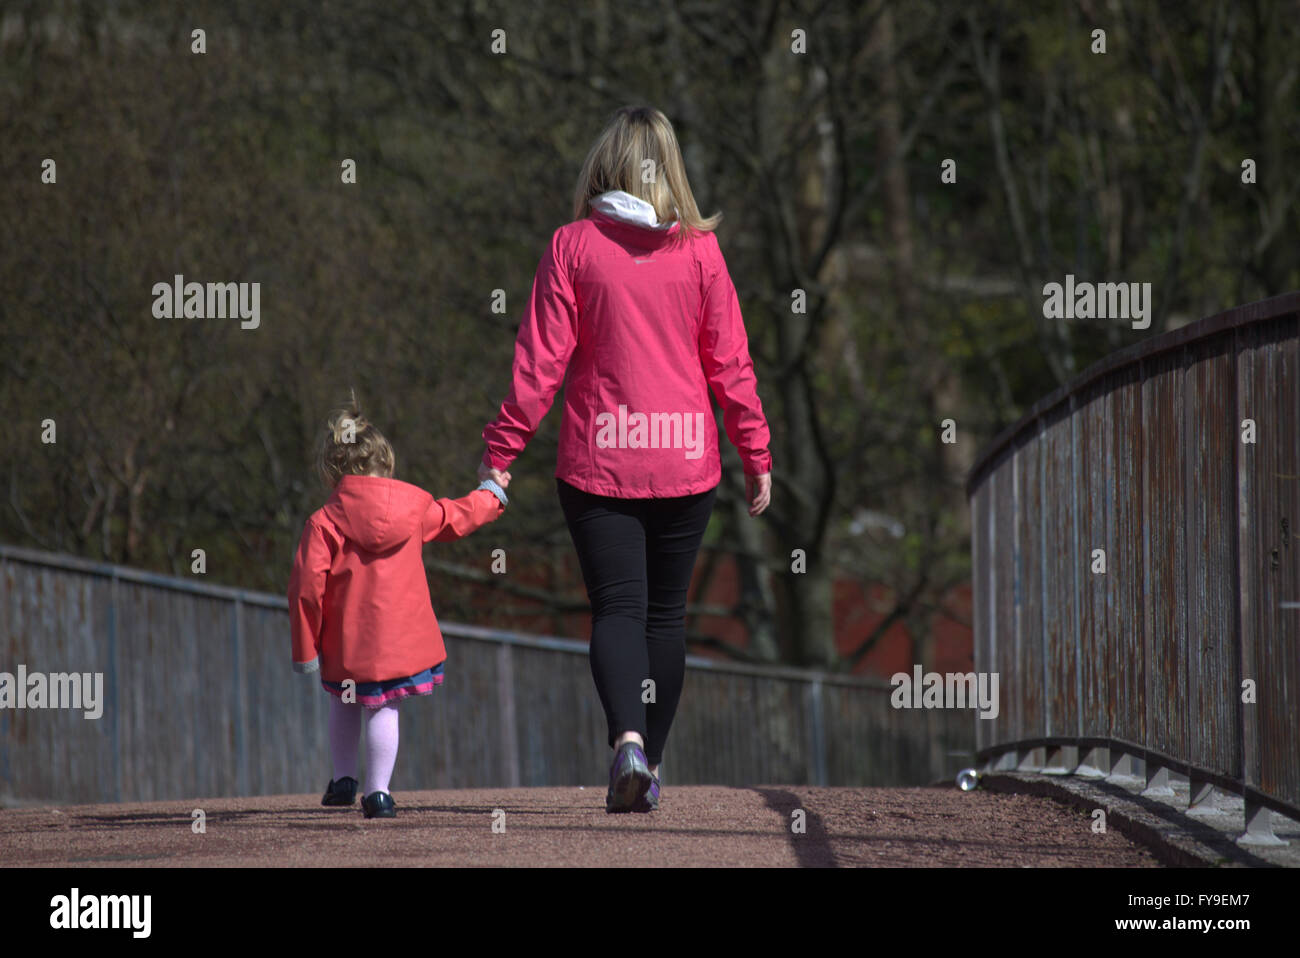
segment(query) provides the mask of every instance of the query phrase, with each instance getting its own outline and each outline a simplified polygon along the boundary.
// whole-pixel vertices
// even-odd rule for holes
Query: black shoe
[[[362,806],[365,818],[396,818],[395,804],[390,794],[386,792],[378,791],[363,797]]]
[[[632,811],[640,803],[651,786],[652,779],[644,752],[635,742],[630,741],[623,744],[616,754],[610,773],[610,781],[606,802],[606,813],[624,813]]]
[[[336,781],[331,779],[321,803],[324,806],[351,806],[355,801],[358,784],[357,780],[348,775]]]
[[[651,785],[642,798],[632,808],[632,812],[650,812],[659,810],[659,800],[661,787],[659,778],[651,774]]]

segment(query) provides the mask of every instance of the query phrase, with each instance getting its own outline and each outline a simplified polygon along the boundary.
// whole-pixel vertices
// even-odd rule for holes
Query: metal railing
[[[103,673],[102,715],[89,720],[78,709],[0,709],[0,800],[121,801],[321,791],[330,774],[326,698],[317,677],[292,673],[286,598],[11,546],[0,547],[0,671]],[[974,754],[970,712],[897,710],[889,704],[891,687],[883,682],[792,669],[745,666],[689,656],[686,685],[663,765],[664,783],[893,785],[920,784],[950,776]],[[609,759],[604,718],[590,674],[586,643],[441,622],[448,646],[447,683],[432,696],[402,707],[401,751],[393,781],[395,789],[604,784]]]
[[[978,758],[989,768],[1015,767],[1145,778],[1148,788],[1164,788],[1185,779],[1191,805],[1211,799],[1216,786],[1244,797],[1248,840],[1270,841],[1269,809],[1300,818],[1300,298],[1300,292],[1237,308],[1117,352],[1043,400],[988,447],[970,473],[976,670],[1000,672],[1003,703],[998,719],[977,723]]]

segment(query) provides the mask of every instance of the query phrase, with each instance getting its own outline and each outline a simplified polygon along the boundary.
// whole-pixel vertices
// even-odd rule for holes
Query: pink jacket
[[[444,641],[432,607],[422,556],[424,542],[457,540],[498,517],[505,509],[491,491],[478,490],[458,499],[437,499],[425,490],[396,479],[373,476],[344,475],[325,505],[308,517],[287,587],[294,671],[317,672],[327,681],[375,682],[407,677],[446,661]]]
[[[680,228],[654,229],[596,213],[557,229],[538,268],[516,342],[512,385],[496,419],[484,429],[486,465],[505,471],[533,436],[568,372],[555,475],[585,492],[621,498],[676,497],[705,491],[718,485],[721,476],[717,429],[709,398],[710,389],[721,407],[727,435],[739,451],[747,475],[770,473],[769,431],[760,401],[737,296],[714,233],[704,233],[685,243],[677,242]]]

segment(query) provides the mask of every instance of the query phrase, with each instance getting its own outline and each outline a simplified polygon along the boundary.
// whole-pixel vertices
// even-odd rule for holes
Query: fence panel
[[[1188,741],[1187,700],[1186,512],[1187,508],[1186,465],[1187,431],[1185,426],[1187,399],[1184,389],[1185,359],[1181,349],[1151,359],[1146,365],[1143,392],[1144,421],[1147,425],[1144,466],[1147,517],[1145,561],[1149,624],[1146,647],[1147,746],[1164,754],[1185,756]]]
[[[996,604],[995,616],[1000,625],[993,643],[992,671],[1008,679],[1015,674],[1018,649],[1017,626],[1022,613],[1023,585],[1018,575],[1017,558],[1019,554],[1014,458],[1010,451],[997,471],[992,484],[993,494],[991,504],[995,552],[1012,560],[999,567],[995,583],[994,600]],[[996,740],[1006,737],[1005,730],[1014,727],[1022,711],[1015,702],[1017,696],[1011,696],[1011,701],[993,718],[980,720],[980,726],[986,726],[985,732]]]
[[[1067,410],[1044,420],[1043,486],[1044,528],[1045,635],[1044,646],[1047,668],[1046,706],[1044,724],[1048,736],[1077,734],[1079,722],[1077,676],[1078,638],[1078,614],[1076,584],[1077,543],[1074,474],[1075,467],[1073,421]]]
[[[1256,445],[1243,447],[1243,454],[1255,458],[1258,468],[1255,478],[1258,500],[1258,541],[1250,559],[1257,567],[1259,622],[1255,675],[1257,700],[1260,788],[1269,794],[1300,795],[1300,746],[1297,742],[1300,711],[1300,607],[1283,605],[1300,602],[1300,545],[1296,532],[1300,513],[1300,438],[1297,434],[1298,417],[1297,320],[1292,316],[1260,325],[1257,349],[1252,410],[1258,433]]]
[[[1187,774],[1193,788],[1213,783],[1245,794],[1248,826],[1255,829],[1260,808],[1300,814],[1300,594],[1300,292],[1229,311],[1118,352],[1040,402],[984,450],[966,484],[972,507],[976,669],[1006,668],[1000,644],[1018,640],[1015,685],[1025,688],[1042,673],[1042,704],[1022,694],[1015,703],[1025,714],[978,737],[979,756],[986,762],[1036,744],[1108,744],[1156,767]],[[1041,618],[1020,606],[1014,632],[1000,616],[997,584],[1011,577],[1024,586],[1035,561],[1041,563]],[[996,510],[1011,510],[1017,525],[1017,550],[1007,550],[995,538],[1007,518]],[[1016,449],[1015,497],[1006,502],[1007,449]],[[1092,549],[1106,549],[1106,575],[1091,573]],[[1244,678],[1254,682],[1256,700],[1242,702]],[[1040,470],[1040,494],[1031,491],[1035,458]],[[1043,661],[1027,653],[1042,641]]]
[[[1112,592],[1114,600],[1111,697],[1111,728],[1105,735],[1137,744],[1146,740],[1146,660],[1144,652],[1148,633],[1145,618],[1145,475],[1143,470],[1146,436],[1142,413],[1142,369],[1140,363],[1118,371],[1113,379],[1112,402],[1114,452],[1112,458],[1115,491],[1112,500],[1114,512],[1112,552],[1108,553]]]
[[[1235,402],[1234,361],[1230,333],[1189,344],[1187,382],[1188,423],[1187,530],[1187,604],[1189,649],[1187,686],[1188,760],[1201,767],[1227,776],[1240,776],[1239,667],[1236,643],[1232,641],[1236,619],[1236,539],[1237,507],[1235,458],[1240,434],[1231,414]]]
[[[993,645],[999,632],[993,609],[994,565],[991,559],[993,550],[992,535],[991,483],[983,483],[971,495],[973,572],[972,595],[972,614],[974,629],[974,656],[977,670],[993,660]],[[975,733],[977,750],[984,749],[998,741],[987,729],[987,722],[976,722]],[[1007,682],[1008,690],[1016,690],[1020,684]]]
[[[1019,740],[1045,736],[1044,688],[1043,673],[1045,662],[1043,645],[1044,585],[1043,544],[1042,445],[1038,433],[1034,432],[1017,447],[1015,461],[1016,501],[1016,565],[1014,573],[1019,584],[1018,615],[1015,628],[1016,653],[1011,669],[1000,676],[1002,694],[1006,709],[1015,709],[1011,734]]]
[[[287,605],[283,597],[231,589],[31,550],[0,546],[0,671],[91,673],[102,676],[101,716],[91,721],[72,709],[0,709],[0,800],[126,801],[322,791],[329,777],[328,698],[317,676],[291,672]],[[664,760],[665,783],[922,784],[953,774],[973,759],[975,718],[972,710],[892,708],[888,683],[806,671],[719,663],[690,656],[685,689]],[[603,788],[609,759],[604,714],[592,684],[586,643],[442,623],[449,653],[444,687],[401,708],[401,756],[393,780],[396,789],[584,784]]]
[[[1084,392],[1077,415],[1079,457],[1076,476],[1077,527],[1080,538],[1076,558],[1079,605],[1078,684],[1080,692],[1080,735],[1100,736],[1109,734],[1114,688],[1114,596],[1117,580],[1133,575],[1136,570],[1115,568],[1114,498],[1123,491],[1115,487],[1113,454],[1114,403],[1109,390],[1090,389]]]

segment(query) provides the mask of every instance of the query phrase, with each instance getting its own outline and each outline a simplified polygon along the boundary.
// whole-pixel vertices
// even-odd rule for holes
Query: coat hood
[[[670,230],[677,222],[659,223],[653,205],[620,189],[604,193],[592,198],[589,203],[591,209],[603,215],[621,222],[654,230]]]
[[[385,552],[420,534],[424,517],[433,499],[430,493],[414,485],[386,477],[345,475],[339,481],[331,497],[322,510],[345,537],[370,552]]]

